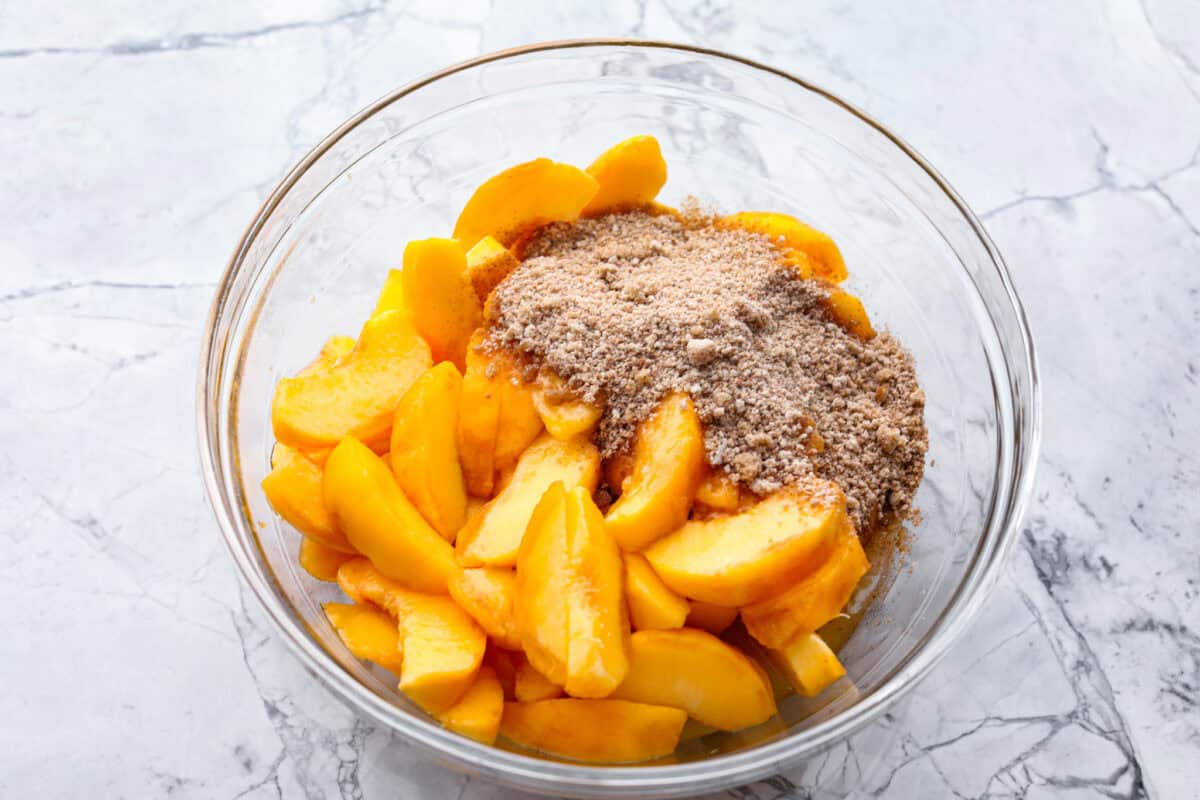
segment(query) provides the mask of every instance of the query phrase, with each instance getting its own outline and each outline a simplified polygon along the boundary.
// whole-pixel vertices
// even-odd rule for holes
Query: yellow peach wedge
[[[796,251],[804,255],[812,266],[813,276],[835,283],[843,282],[848,275],[842,255],[834,240],[826,234],[788,215],[774,212],[761,212],[749,211],[723,217],[719,223],[732,227],[736,227],[766,235],[784,249]]]
[[[690,521],[643,552],[665,584],[678,593],[690,598],[728,607],[746,605],[776,595],[801,577],[815,570],[832,550],[847,516],[844,496],[839,488],[832,482],[823,481],[808,491],[790,487],[767,497],[742,512],[709,519]]]
[[[319,581],[336,582],[338,570],[343,563],[357,557],[357,553],[350,553],[331,548],[314,539],[306,537],[301,540],[298,556],[299,563],[304,570]]]
[[[404,295],[403,276],[403,270],[391,269],[387,275],[371,316],[380,314],[386,311],[398,311],[409,317],[409,308]]]
[[[563,380],[551,373],[541,377],[532,393],[532,402],[546,429],[554,437],[561,440],[567,440],[576,436],[589,435],[601,418],[602,409],[571,396]]]
[[[839,289],[832,289],[827,302],[830,315],[836,323],[854,336],[865,341],[872,339],[876,335],[862,302],[857,297]]]
[[[510,651],[494,646],[494,642],[490,642],[485,654],[484,665],[493,669],[502,687],[504,697],[507,701],[515,699],[515,688],[518,658],[523,659],[523,654],[518,651]]]
[[[492,667],[482,666],[470,687],[458,702],[436,716],[438,721],[448,729],[485,744],[493,744],[500,732],[500,721],[504,716],[504,690]]]
[[[741,612],[743,621],[752,636],[769,648],[780,648],[799,635],[815,631],[838,615],[849,600],[861,578],[869,569],[869,562],[858,538],[847,523],[835,549],[818,569],[777,594],[744,607]]]
[[[532,388],[522,383],[510,367],[502,366],[496,370],[496,382],[499,388],[500,404],[493,465],[498,475],[512,469],[522,454],[543,430],[542,421],[534,405]]]
[[[609,509],[606,520],[609,531],[625,551],[639,551],[686,522],[698,486],[703,476],[705,456],[702,428],[692,401],[686,394],[670,394],[661,402],[650,418],[640,425],[635,438],[632,474],[616,503]]]
[[[595,179],[600,187],[581,213],[586,216],[597,215],[613,211],[642,207],[652,202],[667,180],[667,167],[658,142],[652,135],[638,135],[620,142],[603,153],[586,169]]]
[[[304,535],[332,549],[353,553],[354,549],[325,506],[322,493],[322,469],[297,450],[277,443],[272,454],[273,468],[261,484],[268,502],[282,518]]]
[[[559,481],[550,486],[536,508],[520,550],[517,569],[517,625],[529,661],[552,682],[564,686],[568,694],[579,697],[604,697],[622,680],[628,667],[628,619],[624,602],[623,567],[617,546],[608,533],[587,488],[577,487],[568,493]]]
[[[466,357],[466,369],[463,379],[457,437],[458,451],[467,491],[476,498],[491,499],[494,490],[495,470],[494,457],[499,425],[502,387],[487,374],[488,360],[476,352],[473,345],[469,345]]]
[[[770,660],[780,669],[796,691],[807,697],[815,696],[845,675],[845,669],[833,651],[817,633],[806,633],[800,635],[779,649],[769,651]]]
[[[598,183],[591,175],[573,166],[540,158],[510,168],[490,178],[477,188],[468,201],[456,221],[453,237],[469,248],[483,237],[491,235],[503,245],[510,246],[526,232],[552,222],[575,220],[598,190]]]
[[[632,763],[666,756],[674,751],[687,718],[686,712],[677,709],[618,700],[562,698],[525,703],[506,703],[500,732],[513,742],[533,750],[579,761],[605,763]]]
[[[468,278],[479,302],[483,304],[495,289],[520,263],[515,254],[493,237],[489,235],[478,240],[466,254],[466,266]]]
[[[524,654],[516,654],[514,696],[517,701],[528,702],[557,698],[563,695],[563,688],[552,681],[536,669]]]
[[[466,273],[466,258],[461,245],[456,240],[432,238],[410,242],[404,250],[403,293],[415,327],[428,343],[435,363],[446,359],[462,370],[468,342],[482,320],[482,309]]]
[[[331,603],[324,603],[323,608],[331,624],[345,645],[356,658],[371,661],[399,675],[402,667],[402,652],[397,624],[393,618],[386,613],[370,605]]]
[[[725,607],[692,599],[686,621],[686,626],[705,630],[715,635],[719,635],[727,629],[737,619],[739,611],[737,607]]]
[[[625,553],[624,558],[626,573],[626,595],[631,624],[634,630],[674,629],[683,627],[690,611],[688,601],[672,591],[663,583],[643,556],[635,553]]]
[[[517,629],[514,605],[516,590],[516,579],[513,569],[498,567],[474,567],[470,568],[460,568],[451,576],[448,586],[451,596],[499,646],[511,650],[520,650],[522,646]]]
[[[443,361],[423,374],[402,398],[395,412],[390,445],[390,459],[393,472],[400,487],[430,525],[447,541],[452,541],[466,520],[467,495],[458,452],[457,435],[462,379],[454,365]]]
[[[324,474],[323,491],[325,502],[354,549],[366,556],[383,574],[401,582],[413,590],[435,594],[446,594],[448,579],[455,569],[453,549],[425,520],[399,487],[386,463],[356,439],[346,438],[329,455]]]
[[[375,446],[382,444],[385,449],[395,407],[410,386],[432,363],[428,346],[402,312],[392,310],[372,317],[364,326],[354,350],[335,366],[281,380],[277,386],[272,405],[272,422],[276,439],[283,444],[303,448],[318,448],[336,445],[343,438],[351,436]]]
[[[509,482],[459,533],[456,543],[456,551],[459,561],[466,566],[514,566],[517,562],[518,550],[534,509],[551,483],[561,482],[568,488],[583,486],[589,493],[595,489],[599,470],[599,453],[591,441],[581,438],[563,442],[543,433],[521,455]]]
[[[740,495],[739,487],[729,476],[726,472],[718,470],[710,470],[698,486],[695,498],[695,502],[710,509],[720,511],[734,511],[739,507]]]
[[[707,632],[685,628],[676,630],[638,631],[630,637],[630,667],[624,682],[611,694],[611,698],[684,709],[694,719],[722,730],[736,730],[762,723],[775,714],[776,708],[770,685],[757,665],[746,655]]]
[[[338,582],[343,591],[357,602],[375,604],[397,620],[401,646],[404,655],[399,688],[426,711],[437,713],[448,708],[458,701],[470,686],[481,664],[487,645],[487,636],[464,610],[448,597],[413,591],[400,582],[389,578],[365,559],[355,559],[344,564],[338,571]]]

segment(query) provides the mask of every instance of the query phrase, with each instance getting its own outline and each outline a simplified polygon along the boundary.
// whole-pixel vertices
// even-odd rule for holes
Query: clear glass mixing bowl
[[[199,370],[198,421],[205,481],[219,523],[240,571],[299,659],[358,712],[396,731],[448,766],[529,791],[588,796],[676,796],[746,783],[813,756],[878,716],[928,672],[983,602],[1016,535],[1031,486],[1039,436],[1039,402],[1034,353],[1024,315],[999,255],[978,220],[928,163],[878,123],[830,94],[778,70],[714,51],[659,43],[608,40],[544,44],[483,56],[400,89],[348,120],[303,159],[272,192],[240,240],[213,302]],[[748,732],[704,736],[685,745],[669,763],[604,768],[557,761],[481,745],[440,728],[398,693],[391,677],[355,660],[332,632],[319,606],[338,591],[309,577],[295,563],[299,537],[270,511],[260,488],[272,444],[269,408],[275,382],[306,364],[331,333],[354,334],[369,312],[386,270],[397,266],[407,240],[449,234],[457,212],[477,184],[507,166],[539,155],[584,165],[609,145],[635,133],[653,133],[662,144],[671,175],[660,199],[675,204],[690,194],[721,210],[759,209],[792,212],[835,237],[850,269],[849,288],[864,299],[874,321],[891,329],[912,351],[928,398],[929,466],[917,500],[924,519],[911,538],[904,569],[895,571],[840,654],[850,677],[815,702],[794,696],[781,704],[779,721]]]

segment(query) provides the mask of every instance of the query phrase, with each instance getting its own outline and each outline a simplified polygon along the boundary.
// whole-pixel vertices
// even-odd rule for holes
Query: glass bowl
[[[431,757],[469,774],[531,791],[582,796],[677,796],[747,783],[814,756],[878,716],[924,676],[965,628],[1002,568],[1029,495],[1039,438],[1039,402],[1035,358],[1025,318],[1001,259],[977,218],[930,165],[887,129],[830,93],[768,66],[718,52],[664,43],[608,40],[549,43],[492,54],[441,71],[389,95],[344,123],[291,170],[262,206],[239,242],[213,302],[198,372],[198,425],[207,491],[238,568],[297,657],[347,704],[426,750]],[[296,563],[299,537],[271,512],[260,487],[272,446],[270,403],[275,381],[306,365],[329,334],[358,332],[388,269],[397,267],[407,240],[450,233],[455,217],[474,187],[503,168],[539,155],[583,165],[611,144],[638,132],[656,135],[671,173],[660,199],[674,205],[690,195],[719,210],[776,210],[793,213],[835,237],[850,269],[849,289],[862,297],[875,322],[890,329],[912,350],[928,400],[929,464],[917,501],[923,520],[909,536],[902,569],[892,570],[841,652],[849,676],[815,701],[794,696],[781,703],[779,719],[747,732],[710,734],[690,741],[665,762],[636,766],[590,766],[484,746],[442,729],[399,694],[389,674],[353,659],[327,623],[319,604],[338,595],[336,587],[312,580]]]

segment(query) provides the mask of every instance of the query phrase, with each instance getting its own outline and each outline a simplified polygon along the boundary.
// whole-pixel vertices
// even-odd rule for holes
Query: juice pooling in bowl
[[[1036,386],[1023,321],[998,260],[972,218],[924,164],[871,122],[789,77],[720,54],[634,43],[574,43],[488,57],[399,92],[346,125],[288,177],[248,232],[218,297],[201,376],[202,426],[210,490],[240,568],[303,659],[349,702],[461,768],[532,790],[591,795],[671,795],[741,783],[819,751],[879,713],[932,664],[980,601],[1017,523],[1036,439]],[[702,229],[770,249],[797,285],[820,287],[791,298],[794,308],[861,350],[885,340],[864,310],[910,348],[925,390],[932,465],[910,505],[904,479],[874,493],[821,432],[822,418],[790,420],[805,435],[803,454],[725,428],[705,387],[687,387],[639,413],[565,353],[518,331],[536,275],[601,218],[614,225],[678,226],[681,241]],[[303,523],[335,534],[305,547],[305,564],[322,577],[337,575],[350,598],[397,624],[395,647],[382,627],[333,613],[345,641],[401,670],[399,678],[353,657],[319,605],[346,597],[297,567],[298,536],[273,515],[257,485],[266,476],[271,426],[324,494]],[[840,610],[867,562],[855,536],[914,504],[925,518],[911,544],[911,566],[889,583],[869,574],[865,592],[876,599],[836,656],[810,628]],[[355,331],[378,301],[385,324],[315,367],[268,419],[276,383],[320,352],[326,333]],[[772,213],[737,215],[701,225],[650,201],[660,180],[655,142],[671,169],[660,203],[695,193],[706,206],[793,211],[802,223]],[[645,749],[617,752],[568,732],[590,718],[644,733]],[[920,461],[910,414],[874,425],[876,451]],[[728,342],[702,329],[680,344],[695,368],[718,363]],[[920,402],[894,363],[875,375],[876,403]],[[441,458],[437,481],[419,481],[422,454],[445,453],[447,441],[458,447],[463,494],[435,488],[456,485],[450,459]],[[461,124],[477,113],[497,134],[480,143]],[[773,701],[763,669],[789,680],[796,691]],[[665,292],[662,286],[624,286],[630,304]],[[520,180],[487,177],[541,154]],[[823,459],[821,483],[804,483],[803,464]],[[409,243],[451,231],[469,241]],[[396,426],[400,406],[428,423]],[[720,550],[734,528],[748,548]],[[456,395],[459,416],[431,413]],[[845,624],[824,632],[836,647],[847,637]],[[482,746],[500,728],[506,750]],[[596,766],[666,755],[638,766]],[[378,287],[403,252],[403,270]],[[331,462],[341,480],[326,497]],[[683,668],[679,652],[706,653]],[[717,612],[741,607],[744,624]],[[634,130],[649,135],[609,146]],[[574,761],[548,761],[527,748]]]

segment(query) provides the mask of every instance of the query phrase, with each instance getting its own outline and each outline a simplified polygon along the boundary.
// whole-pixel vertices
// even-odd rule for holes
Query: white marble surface
[[[1040,345],[1045,385],[1045,455],[1031,515],[1010,569],[976,627],[906,705],[881,723],[822,770],[758,784],[730,797],[831,797],[850,778],[864,794],[892,797],[1200,797],[1200,433],[1200,6],[1190,0],[981,3],[765,3],[561,0],[534,2],[174,2],[40,3],[18,0],[0,5],[0,464],[0,598],[6,634],[0,642],[0,797],[511,797],[429,764],[340,705],[291,658],[237,580],[202,494],[193,434],[193,378],[203,315],[228,253],[259,201],[292,162],[351,112],[414,76],[484,51],[542,39],[618,33],[694,42],[760,58],[824,85],[886,121],[938,165],[982,216],[1009,261]],[[852,772],[864,761],[880,767],[860,780]]]

